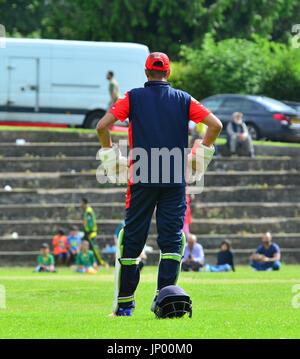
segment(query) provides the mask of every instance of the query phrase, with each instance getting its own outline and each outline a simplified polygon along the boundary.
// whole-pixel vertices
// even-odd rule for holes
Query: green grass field
[[[76,274],[67,269],[60,269],[58,274],[32,273],[32,269],[24,268],[0,268],[0,285],[4,286],[6,291],[6,309],[0,309],[0,338],[151,338],[155,339],[178,338],[300,338],[300,304],[298,310],[292,306],[292,299],[297,294],[292,292],[293,285],[300,284],[300,266],[283,266],[281,272],[253,272],[249,267],[238,267],[237,273],[182,273],[179,284],[188,292],[193,301],[193,318],[157,320],[149,309],[155,287],[156,267],[146,267],[141,276],[141,281],[136,294],[137,308],[133,317],[108,318],[111,309],[113,290],[113,268],[101,269],[97,275]]]

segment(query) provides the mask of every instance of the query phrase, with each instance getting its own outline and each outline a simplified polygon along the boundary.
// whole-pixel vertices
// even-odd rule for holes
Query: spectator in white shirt
[[[199,271],[200,268],[203,267],[204,263],[204,253],[203,248],[201,244],[197,243],[197,239],[195,235],[193,234],[189,234],[187,238],[187,243],[184,250],[182,266],[182,270],[185,271]]]

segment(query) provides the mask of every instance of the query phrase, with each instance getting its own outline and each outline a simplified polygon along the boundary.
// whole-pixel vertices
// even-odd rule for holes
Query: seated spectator
[[[78,229],[76,226],[72,226],[70,230],[70,234],[68,237],[68,242],[67,240],[69,254],[68,259],[68,265],[75,262],[76,256],[79,252],[80,250],[80,246],[82,241],[78,233]]]
[[[49,246],[47,243],[43,243],[41,248],[40,250],[40,254],[38,257],[38,265],[35,270],[35,272],[56,272],[54,263],[54,258],[52,254],[50,254]]]
[[[76,271],[80,273],[93,273],[91,274],[97,273],[97,264],[96,259],[92,250],[89,249],[89,242],[85,240],[82,243],[80,252],[77,254],[76,261]]]
[[[205,266],[205,271],[210,272],[226,272],[231,270],[235,271],[234,262],[234,258],[233,254],[231,250],[231,242],[228,240],[224,240],[221,244],[220,249],[222,249],[218,252],[217,257],[217,265],[213,265],[207,264]]]
[[[204,262],[204,253],[203,248],[201,244],[197,243],[197,239],[195,235],[193,234],[188,234],[187,239],[187,243],[184,250],[182,266],[182,270],[185,271],[199,271],[199,269],[203,266]]]
[[[263,245],[259,246],[255,253],[251,255],[250,260],[250,264],[254,269],[256,271],[265,271],[280,270],[281,265],[280,260],[280,249],[278,245],[272,242],[272,236],[270,232],[267,232],[262,239]]]
[[[66,264],[68,256],[69,256],[68,247],[68,240],[66,235],[65,237],[64,231],[60,229],[54,237],[52,242],[53,248],[54,246],[53,252],[57,265]]]
[[[254,157],[254,149],[251,137],[249,133],[246,125],[243,121],[243,114],[239,112],[235,112],[233,115],[232,121],[228,124],[226,129],[227,133],[227,143],[229,146],[230,151],[232,155],[236,154],[238,144],[245,147],[250,157]]]

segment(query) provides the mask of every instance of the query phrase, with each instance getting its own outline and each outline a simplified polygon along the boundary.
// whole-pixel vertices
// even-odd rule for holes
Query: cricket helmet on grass
[[[157,318],[161,319],[166,318],[178,318],[183,317],[187,312],[190,318],[192,317],[192,301],[188,295],[183,289],[179,287],[174,285],[170,285],[165,287],[161,289],[158,295],[156,300],[154,312]]]

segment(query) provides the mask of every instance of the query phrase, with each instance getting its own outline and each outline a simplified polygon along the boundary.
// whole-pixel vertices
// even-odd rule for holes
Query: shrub
[[[186,46],[182,46],[181,51],[181,62],[172,64],[172,70],[170,81],[174,87],[178,87],[189,92],[195,97],[199,99],[215,94],[224,93],[257,94],[261,94],[280,99],[300,100],[300,51],[289,46],[282,44],[271,42],[258,36],[254,36],[252,41],[241,39],[227,39],[216,43],[211,35],[207,34],[200,49],[193,49]]]

